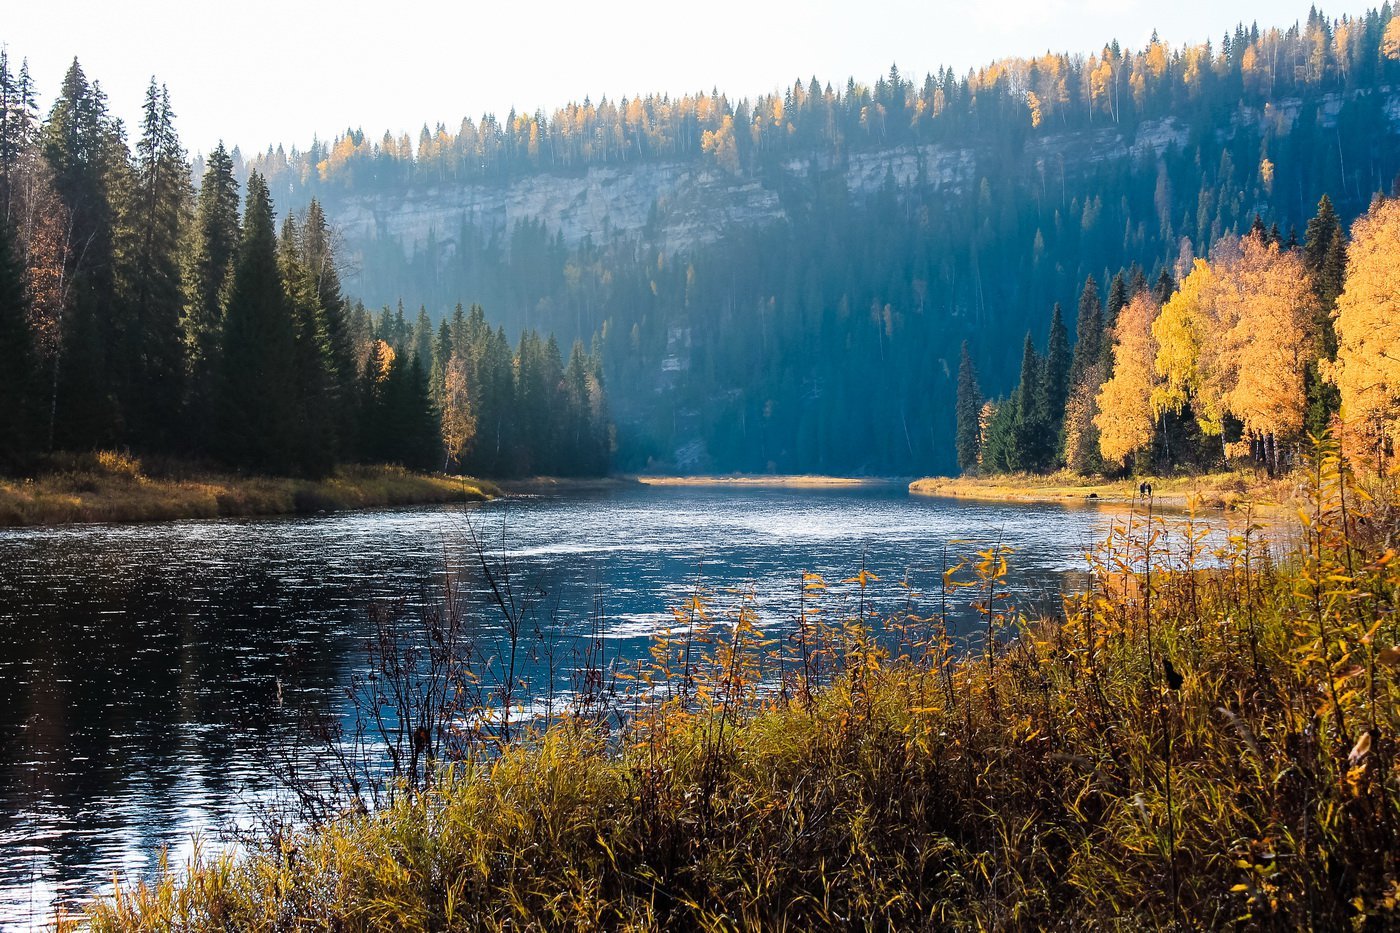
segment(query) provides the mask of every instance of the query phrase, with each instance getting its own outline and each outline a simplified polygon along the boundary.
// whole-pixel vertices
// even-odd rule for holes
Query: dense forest
[[[220,146],[205,157],[197,191],[175,128],[169,94],[152,79],[134,149],[128,149],[122,123],[110,116],[104,94],[74,60],[47,116],[41,120],[27,63],[16,71],[0,49],[0,341],[7,367],[0,385],[0,468],[34,470],[54,451],[114,448],[200,460],[254,472],[323,476],[343,462],[395,463],[418,469],[461,468],[491,474],[606,472],[613,443],[597,356],[576,342],[566,364],[556,340],[527,329],[513,348],[503,328],[491,329],[479,305],[434,327],[422,311],[413,323],[387,308],[377,317],[342,293],[332,228],[316,200],[277,221],[267,182],[257,170],[248,175],[241,201],[233,157]]]
[[[1255,225],[1282,254],[1320,249],[1306,233],[1322,199],[1342,232],[1400,172],[1400,26],[1387,6],[1334,20],[1317,11],[1286,29],[1240,25],[1217,42],[1121,48],[1001,60],[961,76],[944,67],[917,82],[893,68],[873,84],[799,81],[783,91],[737,102],[718,92],[583,103],[375,141],[358,130],[301,151],[276,148],[249,159],[220,147],[189,162],[174,135],[168,101],[154,82],[133,152],[99,90],[74,67],[42,120],[28,70],[4,68],[2,162],[8,307],[24,309],[25,376],[4,391],[25,393],[23,451],[112,444],[214,458],[249,468],[318,472],[341,460],[439,461],[486,473],[664,469],[909,474],[957,470],[960,369],[987,399],[1030,403],[1026,378],[1037,365],[1057,374],[1030,450],[1003,444],[1016,404],[986,406],[978,433],[983,468],[1122,468],[1218,462],[1243,442],[1260,462],[1287,458],[1278,432],[1246,429],[1234,409],[1221,409],[1218,444],[1194,437],[1201,403],[1158,406],[1153,440],[1102,456],[1096,378],[1112,385],[1118,312],[1140,293],[1164,305],[1199,260],[1212,264]],[[373,215],[599,173],[641,173],[659,165],[711,179],[695,198],[726,196],[753,209],[704,235],[672,236],[701,205],[655,191],[644,225],[569,230],[553,215],[435,220],[414,239],[382,227],[342,235],[338,217]],[[1314,427],[1336,390],[1315,365],[1306,376]],[[374,316],[343,296],[352,291],[390,309]],[[462,305],[491,307],[497,327],[463,310]],[[1101,313],[1084,313],[1089,290]],[[274,223],[273,193],[286,216]],[[238,182],[248,203],[238,218]]]
[[[1379,197],[1354,226],[1349,243],[1329,198],[1323,197],[1301,240],[1284,241],[1258,219],[1245,237],[1225,236],[1212,247],[1207,258],[1183,263],[1180,282],[1166,269],[1150,287],[1139,268],[1113,279],[1105,303],[1093,278],[1086,281],[1077,306],[1077,339],[1071,352],[1060,307],[1056,305],[1044,354],[1026,337],[1017,387],[1007,398],[984,402],[966,344],[958,370],[956,443],[959,468],[983,473],[1048,471],[1064,464],[1080,473],[1130,471],[1165,473],[1183,465],[1201,471],[1234,462],[1254,463],[1274,475],[1291,466],[1309,438],[1333,431],[1354,463],[1382,467],[1393,454],[1400,409],[1400,366],[1391,354],[1400,337],[1392,270],[1400,256],[1400,201]]]
[[[915,473],[953,471],[958,350],[965,341],[988,396],[1009,397],[1019,382],[1026,333],[1044,348],[1055,303],[1073,309],[1089,275],[1103,288],[1120,274],[1153,283],[1251,227],[1255,218],[1298,240],[1324,193],[1347,226],[1400,171],[1396,121],[1400,31],[1389,6],[1334,20],[1317,11],[1288,29],[1243,24],[1218,40],[1176,47],[1155,39],[1139,50],[1110,43],[1094,52],[1001,60],[962,76],[944,68],[915,81],[893,69],[873,84],[800,81],[778,93],[737,101],[718,93],[572,104],[554,111],[424,129],[417,140],[352,133],[301,151],[274,149],[246,161],[293,205],[318,197],[329,215],[451,200],[455,190],[478,192],[513,183],[673,164],[729,182],[736,198],[757,190],[777,198],[775,210],[674,249],[662,233],[692,206],[658,197],[638,233],[598,228],[571,240],[550,215],[492,224],[463,220],[422,231],[415,243],[384,230],[347,241],[364,295],[402,295],[439,317],[460,300],[484,302],[512,326],[528,324],[587,341],[596,334],[619,428],[619,466],[629,468]],[[1072,313],[1063,320],[1072,346],[1078,321]]]

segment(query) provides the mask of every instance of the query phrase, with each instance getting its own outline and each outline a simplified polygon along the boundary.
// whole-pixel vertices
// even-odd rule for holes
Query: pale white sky
[[[717,87],[737,100],[816,76],[823,82],[872,81],[896,61],[905,75],[918,77],[946,63],[960,73],[997,57],[1056,51],[1086,52],[1116,37],[1127,47],[1141,47],[1155,28],[1173,45],[1219,38],[1237,22],[1284,26],[1306,17],[1311,0],[1009,0],[999,3],[902,0],[712,0],[688,4],[641,0],[394,2],[273,0],[209,3],[204,0],[14,0],[0,17],[0,39],[15,61],[27,56],[46,108],[72,56],[106,88],[115,113],[133,125],[150,75],[169,86],[183,142],[191,152],[208,150],[221,138],[250,152],[277,142],[305,146],[316,133],[324,140],[353,125],[377,137],[386,129],[416,135],[422,123],[456,125],[464,115],[553,108],[572,99],[631,96],[652,91],[685,92]],[[1364,3],[1352,9],[1326,9],[1328,15],[1361,14]]]

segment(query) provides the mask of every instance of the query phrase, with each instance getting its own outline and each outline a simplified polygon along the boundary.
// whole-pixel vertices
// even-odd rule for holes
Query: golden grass
[[[1203,929],[1394,929],[1400,922],[1400,649],[1400,562],[1390,544],[1396,512],[1346,483],[1330,459],[1316,468],[1294,555],[1280,563],[1251,527],[1237,527],[1226,544],[1207,552],[1200,525],[1139,524],[1119,532],[1094,559],[1091,587],[1065,601],[1061,615],[1030,622],[1005,608],[1005,552],[988,550],[944,579],[975,598],[988,640],[972,653],[949,642],[942,617],[904,610],[878,621],[866,610],[823,609],[826,582],[804,574],[797,639],[766,640],[746,598],[722,615],[697,594],[641,672],[625,732],[608,732],[608,718],[568,717],[535,736],[440,766],[432,783],[376,812],[347,814],[235,855],[206,858],[92,904],[79,919],[93,930],[418,930]],[[704,657],[692,667],[677,635],[697,623]],[[897,639],[872,638],[876,621]]]
[[[1154,477],[1109,480],[1061,471],[1053,474],[1017,474],[988,476],[932,477],[915,480],[909,485],[910,492],[924,495],[1010,502],[1097,502],[1127,503],[1135,500],[1140,482],[1152,483],[1154,502],[1162,507],[1235,509],[1247,504],[1255,507],[1287,505],[1297,496],[1299,477],[1266,478],[1251,471],[1235,471],[1194,476]]]
[[[234,475],[166,469],[158,476],[144,470],[138,460],[122,454],[101,452],[67,460],[60,469],[32,479],[0,479],[0,527],[90,522],[136,522],[235,516],[260,516],[461,501],[480,501],[498,494],[494,486],[480,480],[436,474],[420,474],[389,466],[349,466],[322,480]]]

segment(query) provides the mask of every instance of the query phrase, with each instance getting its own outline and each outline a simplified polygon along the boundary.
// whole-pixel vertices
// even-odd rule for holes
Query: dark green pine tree
[[[127,372],[120,382],[127,394],[121,399],[131,442],[146,449],[170,450],[183,435],[178,429],[185,384],[185,345],[182,326],[185,298],[181,253],[192,197],[188,165],[176,134],[168,93],[152,80],[148,88],[142,118],[142,134],[136,145],[134,188],[128,201],[125,227],[127,244],[120,261],[123,300],[128,306],[122,318],[129,324],[119,351],[118,365]]]
[[[434,331],[431,320],[425,308],[421,306],[412,330],[412,355],[418,360],[426,372],[430,369],[433,357],[434,337]]]
[[[288,216],[284,222],[279,245],[279,261],[284,291],[295,331],[294,373],[295,377],[294,408],[294,449],[290,452],[297,472],[311,476],[324,476],[331,471],[336,461],[334,391],[330,369],[328,341],[314,273],[303,260],[302,232],[293,216]]]
[[[451,326],[447,320],[443,320],[439,326],[433,346],[431,366],[429,373],[429,385],[434,401],[441,409],[445,387],[447,371],[454,351]]]
[[[1011,470],[1022,472],[1041,472],[1047,468],[1054,452],[1048,412],[1049,402],[1042,373],[1044,366],[1036,352],[1032,338],[1028,332],[1024,345],[1020,379],[1015,395],[1015,415],[1012,427]]]
[[[593,449],[595,434],[592,422],[592,402],[590,364],[581,340],[576,340],[573,344],[563,378],[565,418],[565,435],[561,445],[561,472],[567,475],[586,475],[592,473],[596,455]]]
[[[400,394],[402,408],[399,437],[400,454],[397,461],[409,469],[428,471],[440,469],[443,462],[443,449],[440,414],[432,398],[426,369],[418,357],[414,356],[404,369],[403,377],[405,384]]]
[[[255,171],[248,180],[241,242],[225,314],[216,411],[219,429],[217,448],[226,462],[239,467],[286,474],[295,469],[297,376],[297,332],[284,289],[278,260],[272,203],[264,180]]]
[[[1153,298],[1159,305],[1163,305],[1170,299],[1177,289],[1177,284],[1169,269],[1163,268],[1155,282],[1152,289]]]
[[[1306,226],[1303,250],[1304,263],[1311,278],[1314,291],[1318,299],[1317,324],[1320,336],[1322,352],[1330,359],[1335,359],[1337,342],[1331,314],[1343,289],[1345,274],[1345,239],[1341,225],[1329,197],[1324,194],[1319,203],[1316,213]]]
[[[1105,330],[1103,318],[1103,309],[1095,279],[1091,274],[1086,281],[1079,300],[1076,328],[1076,340],[1070,370],[1070,383],[1075,386],[1081,383],[1087,372],[1104,354]]]
[[[1306,226],[1303,250],[1303,258],[1317,299],[1314,323],[1318,337],[1318,350],[1325,359],[1336,360],[1338,341],[1332,315],[1343,289],[1346,270],[1345,236],[1329,196],[1323,195],[1316,213]],[[1308,363],[1304,377],[1307,402],[1304,418],[1304,429],[1309,435],[1319,436],[1329,429],[1333,419],[1340,407],[1340,395],[1336,386],[1322,378],[1316,361]]]
[[[1053,309],[1043,370],[1044,393],[1046,397],[1048,428],[1058,436],[1071,386],[1070,377],[1072,358],[1067,330],[1064,324],[1060,305],[1056,303]]]
[[[232,159],[221,141],[208,156],[197,199],[192,253],[187,272],[187,302],[183,329],[188,352],[186,420],[190,442],[196,453],[207,454],[213,449],[215,420],[214,400],[217,393],[218,359],[223,333],[224,306],[235,263],[240,235],[239,224],[238,184],[234,177]]]
[[[965,340],[961,348],[956,400],[956,450],[958,467],[964,474],[976,471],[982,452],[981,447],[982,443],[980,422],[983,402],[968,344]]]
[[[985,472],[996,473],[1011,472],[1019,468],[1020,459],[1016,444],[1015,428],[1019,415],[1016,393],[1010,398],[998,403],[988,425],[984,442],[982,468]]]
[[[314,197],[308,207],[300,231],[300,261],[310,277],[327,381],[327,403],[333,455],[338,459],[350,458],[357,448],[355,435],[359,416],[357,390],[359,372],[354,331],[349,307],[343,293],[335,258],[330,228],[320,204]]]
[[[59,351],[48,364],[55,368],[49,380],[56,397],[50,401],[49,437],[54,445],[76,450],[114,444],[122,435],[117,398],[124,395],[119,384],[121,374],[111,365],[110,350],[124,345],[126,329],[118,314],[115,246],[117,234],[115,200],[127,184],[127,155],[118,124],[108,115],[105,96],[97,85],[89,84],[76,58],[68,69],[42,132],[40,150],[50,174],[52,186],[67,215],[62,253],[67,296]]]
[[[438,468],[442,461],[441,427],[437,409],[430,396],[426,372],[414,357],[396,353],[385,342],[376,345],[367,366],[365,376],[365,425],[361,435],[367,445],[365,459],[375,462],[397,464],[410,469],[429,470]]]
[[[26,316],[26,304],[23,272],[12,245],[12,236],[9,223],[0,217],[0,346],[3,350],[5,373],[0,379],[0,471],[22,467],[33,453],[32,419],[33,409],[32,391],[35,386],[34,350],[32,337]]]
[[[17,75],[11,68],[7,50],[0,46],[0,221],[14,221],[14,202],[21,179],[23,161],[35,145],[39,128],[36,90],[30,78],[27,61],[22,62]]]

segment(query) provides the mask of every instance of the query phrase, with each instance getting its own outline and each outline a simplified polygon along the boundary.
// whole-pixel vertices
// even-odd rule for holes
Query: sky
[[[268,0],[210,3],[200,0],[14,0],[0,18],[0,40],[15,61],[27,57],[45,109],[74,55],[90,79],[101,81],[115,114],[134,126],[151,76],[170,89],[181,139],[191,153],[207,151],[220,139],[249,153],[275,143],[304,147],[316,136],[328,140],[352,125],[378,138],[386,130],[416,137],[422,124],[456,126],[463,116],[552,109],[571,100],[718,89],[737,101],[816,77],[839,87],[849,75],[869,84],[896,62],[904,75],[919,78],[945,64],[961,73],[996,58],[1059,51],[1088,52],[1114,37],[1130,49],[1144,46],[1154,29],[1171,45],[1219,39],[1238,22],[1284,27],[1304,18],[1313,0],[1009,0],[999,3],[940,0],[786,0],[708,0],[700,4],[639,0],[399,2]],[[1360,14],[1363,5],[1325,12]]]

